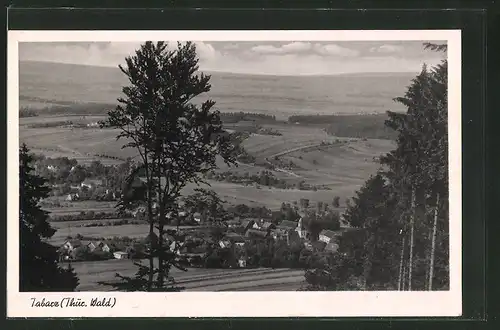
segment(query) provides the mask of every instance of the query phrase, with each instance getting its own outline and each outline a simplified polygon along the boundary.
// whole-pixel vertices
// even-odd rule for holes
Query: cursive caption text
[[[31,307],[36,308],[46,308],[44,307],[61,308],[95,307],[102,308],[113,308],[116,304],[116,298],[112,297],[106,298],[92,298],[88,301],[80,298],[65,297],[58,300],[50,300],[45,298],[39,299],[35,298],[31,298]]]

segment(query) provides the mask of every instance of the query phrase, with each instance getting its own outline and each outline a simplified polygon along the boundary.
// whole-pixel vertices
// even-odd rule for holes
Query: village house
[[[100,186],[102,186],[103,183],[102,180],[96,179],[86,179],[80,184],[81,188],[87,187],[85,188],[91,189]]]
[[[241,227],[243,228],[243,232],[245,233],[251,228],[254,226],[255,222],[253,219],[245,219],[241,221]]]
[[[111,244],[108,245],[107,243],[101,241],[97,241],[95,244],[96,247],[94,248],[97,250],[108,253],[112,251],[113,247],[113,245]]]
[[[131,213],[134,218],[140,218],[145,216],[146,212],[146,208],[142,206],[140,206],[133,210],[132,211]]]
[[[52,165],[48,165],[47,167],[47,171],[48,170],[52,172],[57,172],[59,168],[56,166]]]
[[[105,191],[105,195],[111,197],[111,199],[116,200],[118,198],[118,194],[116,192],[109,189],[106,189]]]
[[[129,254],[127,252],[121,251],[117,251],[113,253],[114,258],[117,259],[127,259],[129,258]]]
[[[66,251],[64,252],[70,253],[77,248],[82,246],[83,245],[84,245],[81,240],[77,239],[72,239],[65,241],[61,247],[60,248],[61,251]]]
[[[289,231],[294,231],[298,226],[298,222],[291,221],[287,220],[284,220],[276,226],[276,229],[288,232]]]
[[[308,231],[307,231],[303,222],[303,218],[301,217],[298,222],[297,226],[295,229],[295,230],[300,238],[304,239],[308,238]]]
[[[247,266],[247,259],[244,257],[240,257],[238,260],[238,267],[242,268],[246,268]]]
[[[295,230],[297,226],[297,222],[296,222],[284,220],[282,222],[278,224],[275,228],[270,230],[270,233],[273,238],[273,239],[277,240],[278,239],[287,239],[289,235],[289,233],[295,231]]]
[[[241,226],[241,221],[238,219],[234,219],[232,220],[228,220],[226,223],[227,227],[230,228],[236,228],[240,226]]]
[[[75,201],[79,200],[80,197],[78,193],[71,193],[67,195],[65,199],[67,201]]]
[[[269,234],[270,234],[272,230],[276,229],[276,225],[271,222],[263,222],[261,226],[260,227],[261,230],[265,231]]]
[[[226,237],[230,242],[236,246],[242,247],[245,243],[245,239],[240,235],[236,233],[228,233],[226,236]]]
[[[285,239],[286,237],[286,232],[281,230],[275,229],[271,229],[269,235],[275,240],[281,239]]]
[[[334,231],[330,230],[322,230],[319,234],[319,241],[321,241],[327,244],[328,244],[334,240],[338,235],[339,234]]]
[[[252,228],[255,229],[261,229],[263,223],[264,223],[263,219],[246,219],[248,220],[252,220],[253,222]]]
[[[250,228],[250,229],[247,230],[245,234],[245,237],[252,239],[264,239],[269,236],[267,235],[270,234],[266,231],[262,231],[264,230]]]
[[[223,239],[219,241],[219,246],[222,248],[227,248],[231,247],[231,242],[230,240],[226,238],[227,239]]]
[[[325,249],[326,245],[324,242],[320,241],[315,241],[313,242],[309,241],[305,241],[304,244],[305,249],[309,250],[310,251],[322,251]]]
[[[97,247],[95,243],[91,241],[92,242],[88,242],[86,245],[87,248],[89,252],[93,252],[95,251]]]
[[[193,219],[196,223],[201,224],[203,221],[202,214],[198,212],[195,212],[193,215]]]

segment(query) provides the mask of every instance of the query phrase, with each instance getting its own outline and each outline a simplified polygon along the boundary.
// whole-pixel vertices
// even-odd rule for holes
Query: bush
[[[222,268],[222,261],[220,257],[216,254],[214,253],[210,255],[205,259],[205,268]]]
[[[337,208],[340,207],[340,198],[339,196],[335,196],[332,203],[333,207]]]
[[[37,111],[27,108],[21,108],[19,114],[19,118],[34,117],[38,116],[39,115]]]

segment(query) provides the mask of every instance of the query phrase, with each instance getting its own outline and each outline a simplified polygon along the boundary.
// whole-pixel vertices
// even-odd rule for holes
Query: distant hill
[[[387,110],[401,110],[400,106],[392,101],[393,97],[401,96],[415,74],[408,73],[350,74],[331,76],[276,76],[250,75],[214,72],[210,72],[212,89],[208,95],[199,98],[202,102],[207,96],[217,101],[217,108],[224,112],[251,112],[271,114],[279,118],[287,118],[292,115],[327,114],[381,113]],[[20,63],[19,91],[21,107],[40,108],[56,105],[69,107],[73,104],[94,103],[114,105],[121,94],[121,87],[128,83],[126,77],[116,68],[42,62],[24,62]]]

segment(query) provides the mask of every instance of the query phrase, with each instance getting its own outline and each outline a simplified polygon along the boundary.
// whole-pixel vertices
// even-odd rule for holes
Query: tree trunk
[[[407,264],[405,263],[403,263],[402,277],[401,290],[404,291],[405,291],[406,286],[407,272]]]
[[[435,252],[436,242],[437,228],[437,224],[439,209],[440,196],[438,192],[437,194],[436,199],[436,204],[434,212],[434,218],[432,235],[431,252],[429,271],[428,290],[431,291],[432,289],[433,284],[434,268]]]
[[[401,250],[400,263],[399,270],[398,287],[398,291],[404,290],[404,285],[403,281],[404,281],[403,275],[404,255],[404,250],[406,238],[403,233]]]
[[[429,284],[428,280],[429,276],[429,268],[427,268],[425,272],[425,288],[427,288]],[[427,241],[428,242],[430,242],[432,239],[432,229],[430,229],[428,234]],[[429,257],[431,253],[430,250],[430,249],[429,250],[425,252]]]
[[[163,288],[165,276],[164,257],[163,245],[164,229],[164,218],[165,216],[164,211],[163,213],[160,217],[159,222],[159,230],[158,247],[157,245],[158,253],[158,272],[159,270],[158,279],[158,286],[159,288]]]
[[[363,267],[363,290],[366,290],[368,279],[370,276],[372,270],[373,264],[373,257],[375,253],[377,238],[374,234],[368,241],[366,245],[365,246],[366,253],[364,262]]]
[[[413,259],[414,237],[414,227],[416,208],[416,193],[415,188],[413,185],[412,187],[411,205],[410,226],[410,241],[409,254],[408,277],[408,290],[411,291],[412,289],[412,281],[413,263]]]
[[[147,207],[149,226],[150,252],[149,255],[149,266],[148,283],[147,287],[150,292],[152,289],[154,278],[154,257],[151,253],[153,248],[153,245],[151,241],[153,237],[154,233],[154,220],[152,208],[152,190],[151,179],[149,171],[149,166],[147,160],[148,155],[146,151],[145,154],[144,161],[147,183]]]

